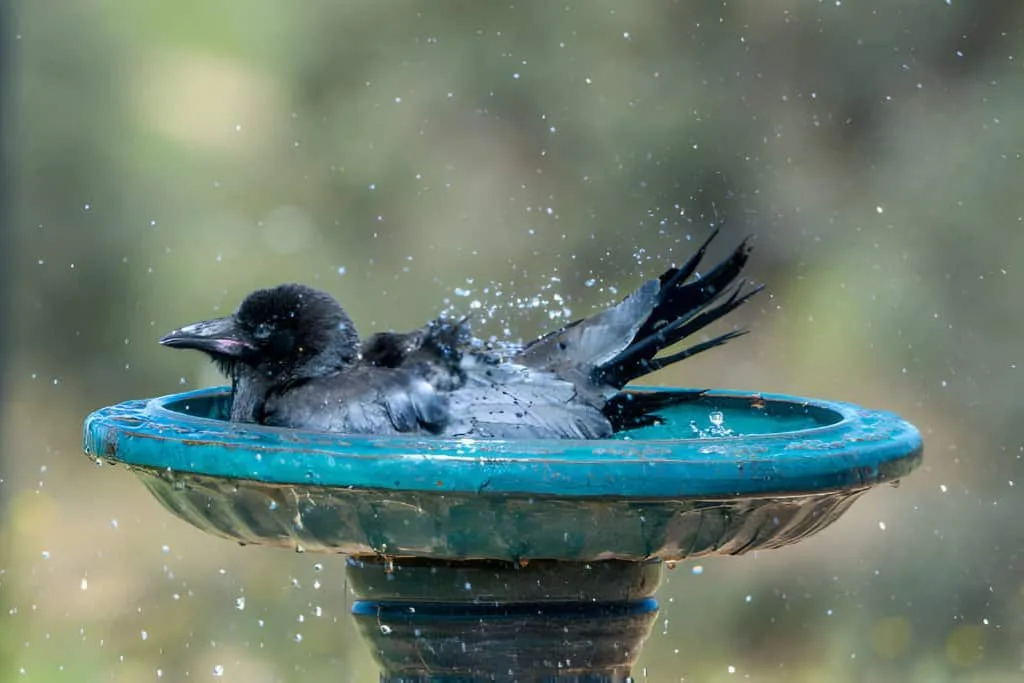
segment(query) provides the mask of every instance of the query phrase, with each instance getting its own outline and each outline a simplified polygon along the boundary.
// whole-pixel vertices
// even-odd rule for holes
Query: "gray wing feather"
[[[450,395],[450,411],[452,421],[445,430],[446,435],[485,438],[560,438],[593,439],[610,436],[613,432],[611,424],[598,407],[578,402],[576,389],[571,382],[550,373],[515,364],[490,365],[470,362],[462,364],[467,378],[464,386]]]
[[[573,370],[594,368],[611,359],[628,347],[655,307],[660,287],[659,280],[650,280],[615,306],[549,334],[527,345],[516,357],[516,361],[533,368],[549,370],[572,380]]]

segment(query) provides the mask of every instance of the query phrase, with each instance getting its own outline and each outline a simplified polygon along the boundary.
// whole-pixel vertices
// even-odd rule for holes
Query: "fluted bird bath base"
[[[85,453],[131,467],[165,508],[204,531],[244,543],[346,554],[348,578],[358,598],[352,613],[382,668],[382,682],[503,681],[625,681],[657,614],[656,592],[664,563],[709,554],[734,554],[792,544],[832,524],[866,489],[905,476],[921,462],[921,440],[917,430],[894,415],[845,404],[785,396],[718,392],[664,411],[665,423],[599,441],[502,441],[429,439],[416,437],[357,437],[228,424],[230,394],[224,389],[209,389],[155,399],[128,402],[96,411],[85,420]]]

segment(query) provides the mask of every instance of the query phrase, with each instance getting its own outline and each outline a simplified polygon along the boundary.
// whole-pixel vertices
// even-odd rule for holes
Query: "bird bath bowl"
[[[895,415],[846,404],[778,395],[713,391],[698,400],[660,411],[666,422],[598,441],[491,440],[350,436],[227,423],[231,393],[222,387],[123,403],[94,412],[84,423],[84,449],[92,458],[127,465],[168,510],[201,530],[243,543],[345,555],[350,583],[358,597],[352,613],[381,665],[383,682],[504,680],[625,681],[658,611],[654,598],[664,564],[708,554],[730,555],[796,543],[833,523],[870,487],[902,478],[921,462],[922,443],[918,430]]]

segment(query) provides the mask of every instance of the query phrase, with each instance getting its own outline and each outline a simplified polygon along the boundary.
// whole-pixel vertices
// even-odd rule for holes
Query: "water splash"
[[[713,410],[708,415],[708,426],[701,426],[696,420],[691,420],[690,427],[693,433],[699,438],[719,438],[741,435],[725,425],[725,416],[723,412],[719,410]]]

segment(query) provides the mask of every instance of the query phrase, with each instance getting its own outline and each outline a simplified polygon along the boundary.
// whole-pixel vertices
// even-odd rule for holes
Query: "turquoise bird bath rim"
[[[401,437],[360,437],[228,424],[230,393],[219,388],[119,404],[92,413],[84,423],[84,448],[89,457],[130,467],[165,508],[203,531],[242,543],[346,555],[347,580],[358,598],[351,608],[354,620],[380,666],[382,683],[475,683],[479,681],[557,681],[561,683],[620,683],[627,680],[659,611],[655,596],[666,563],[707,554],[729,555],[792,544],[831,525],[869,488],[905,476],[921,463],[922,441],[916,429],[896,416],[847,404],[776,395],[718,391],[663,412],[665,423],[600,441],[503,441]]]
[[[545,440],[489,440],[356,436],[309,432],[227,423],[230,393],[223,387],[118,404],[89,415],[84,428],[85,451],[92,457],[129,466],[168,510],[203,530],[243,542],[353,555],[404,556],[457,560],[471,559],[588,561],[612,558],[637,561],[653,558],[672,560],[709,553],[731,554],[792,543],[829,525],[869,487],[904,476],[920,463],[922,444],[918,430],[891,413],[868,410],[849,404],[778,395],[717,391],[664,411],[665,424],[634,430],[619,439],[591,441]]]

